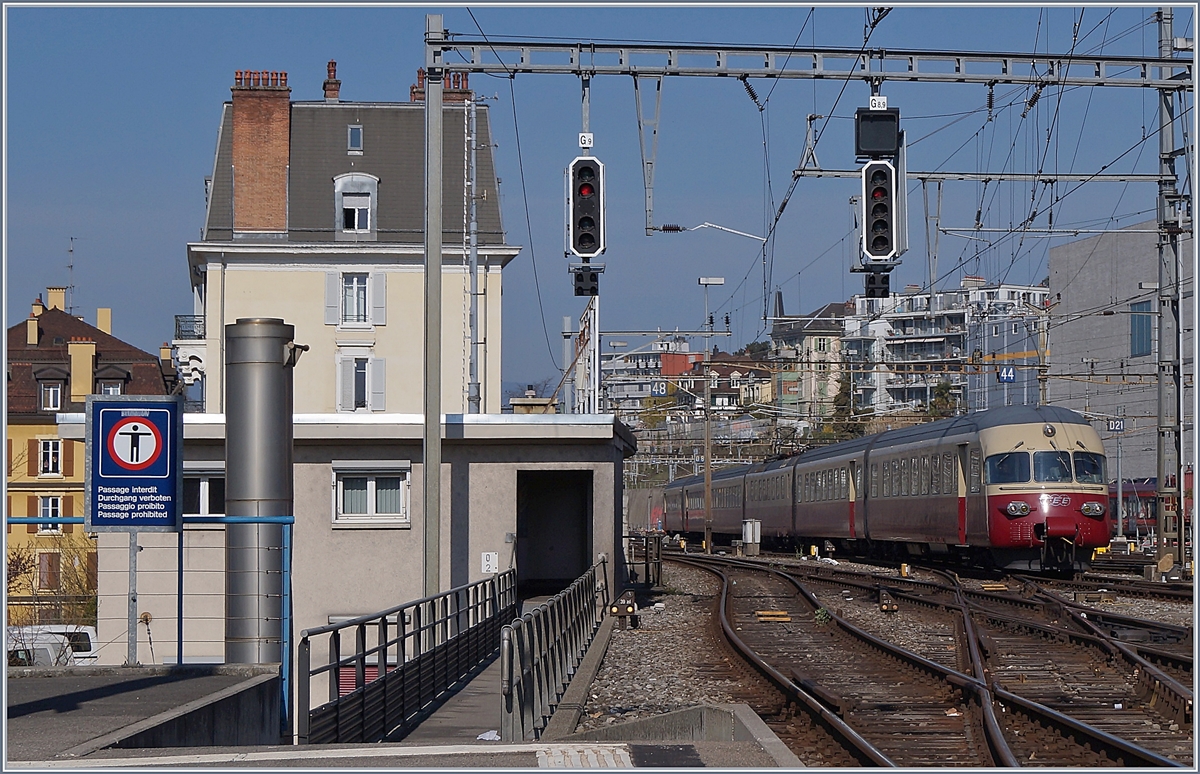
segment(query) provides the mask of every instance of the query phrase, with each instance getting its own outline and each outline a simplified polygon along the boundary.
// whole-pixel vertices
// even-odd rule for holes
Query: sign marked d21
[[[178,531],[181,527],[182,497],[182,398],[178,396],[89,396],[86,405],[86,455],[87,481],[85,515],[85,529],[92,532]]]

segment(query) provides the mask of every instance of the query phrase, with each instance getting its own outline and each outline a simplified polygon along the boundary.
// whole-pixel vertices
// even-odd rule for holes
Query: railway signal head
[[[888,274],[880,272],[872,272],[866,274],[865,287],[865,296],[868,298],[888,298],[890,295],[890,282]]]
[[[604,216],[604,165],[595,157],[578,157],[571,162],[568,171],[568,239],[570,252],[581,258],[593,258],[605,251]]]
[[[868,162],[862,169],[863,200],[862,224],[863,241],[862,246],[868,262],[888,262],[897,255],[898,229],[897,184],[895,167],[885,159]]]
[[[574,270],[574,296],[598,296],[598,272],[586,266]]]

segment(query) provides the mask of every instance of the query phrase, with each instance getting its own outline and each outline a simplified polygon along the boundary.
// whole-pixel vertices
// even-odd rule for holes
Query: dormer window
[[[345,173],[334,178],[335,208],[335,241],[375,241],[377,236],[378,196],[378,178],[364,173]]]
[[[41,409],[44,411],[57,411],[61,410],[62,382],[43,382],[41,385]]]
[[[347,143],[348,155],[361,155],[363,148],[363,127],[360,125],[349,125],[347,128]]]

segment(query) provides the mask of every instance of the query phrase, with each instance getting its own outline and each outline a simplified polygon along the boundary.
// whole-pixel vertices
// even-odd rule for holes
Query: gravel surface
[[[657,595],[640,612],[640,626],[636,629],[614,628],[604,661],[594,681],[577,730],[588,730],[619,721],[648,717],[699,705],[734,702],[738,684],[731,676],[715,674],[712,665],[727,663],[728,658],[711,634],[708,621],[715,608],[719,582],[706,572],[668,562],[663,565],[663,584],[668,593]]]

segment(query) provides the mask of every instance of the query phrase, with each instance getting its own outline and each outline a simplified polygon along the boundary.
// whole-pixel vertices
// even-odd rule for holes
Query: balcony
[[[203,315],[175,315],[175,340],[203,340],[206,338],[205,331],[205,320]]]

